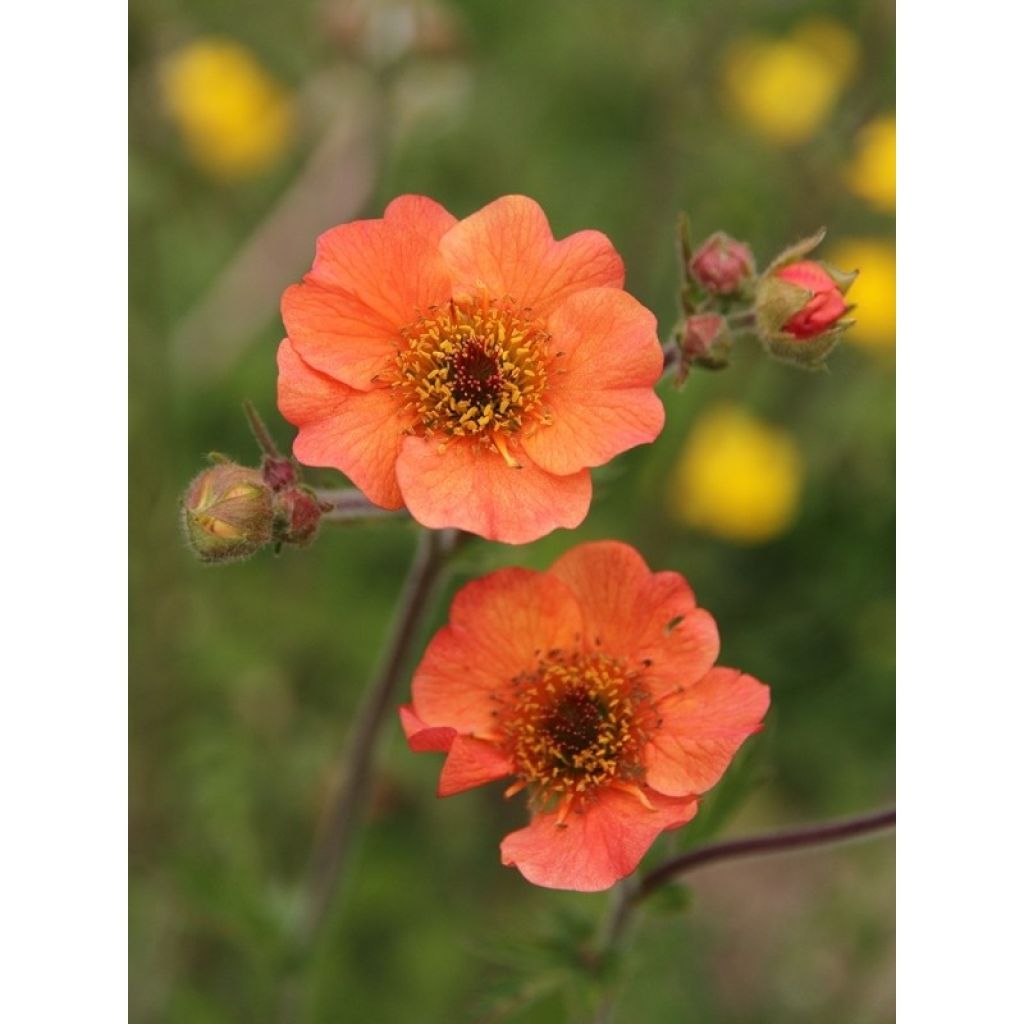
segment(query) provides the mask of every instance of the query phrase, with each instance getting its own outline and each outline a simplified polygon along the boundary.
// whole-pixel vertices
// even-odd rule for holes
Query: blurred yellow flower
[[[167,57],[161,70],[160,84],[165,106],[178,127],[190,156],[208,174],[231,181],[256,174],[270,166],[283,152],[292,137],[294,113],[291,97],[264,69],[249,50],[234,41],[221,39],[201,39]]]
[[[891,115],[877,118],[867,124],[858,135],[856,153],[846,172],[847,183],[853,192],[881,210],[894,211],[896,206],[896,117]]]
[[[788,433],[759,420],[739,406],[723,403],[706,412],[692,429],[672,475],[669,497],[670,512],[678,521],[730,540],[746,543],[764,542],[784,532],[795,518],[803,477],[803,462],[795,442]]]
[[[843,24],[824,18],[815,18],[801,22],[784,40],[758,36],[745,36],[731,45],[723,58],[722,77],[725,106],[754,131],[773,142],[785,145],[800,143],[812,137],[831,111],[838,96],[850,79],[859,61],[859,45],[855,36]]]
[[[845,297],[857,306],[852,315],[855,325],[845,337],[852,343],[877,350],[890,348],[895,342],[896,326],[896,251],[893,241],[884,239],[861,238],[841,240],[830,247],[828,254],[829,262],[847,269],[859,269],[859,275]]]

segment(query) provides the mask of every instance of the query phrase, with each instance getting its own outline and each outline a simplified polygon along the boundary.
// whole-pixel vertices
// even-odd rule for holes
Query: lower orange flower
[[[402,722],[412,751],[447,751],[437,793],[446,796],[502,778],[513,777],[505,796],[529,789],[532,818],[528,826],[507,836],[501,844],[503,864],[516,866],[530,882],[552,888],[598,892],[631,873],[660,833],[687,823],[697,811],[697,796],[716,784],[744,739],[759,730],[769,704],[769,688],[737,670],[713,666],[719,651],[718,630],[710,614],[699,608],[684,577],[672,572],[652,573],[636,550],[615,541],[580,545],[561,557],[546,573],[514,568],[497,571],[467,585],[454,597],[449,622],[432,640],[412,680],[412,704],[401,709]]]

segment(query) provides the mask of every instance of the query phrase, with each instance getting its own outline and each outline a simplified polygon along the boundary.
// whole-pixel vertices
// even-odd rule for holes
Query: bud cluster
[[[217,452],[210,455],[212,465],[201,471],[188,487],[182,500],[182,522],[187,541],[201,561],[212,563],[245,559],[271,542],[278,551],[285,544],[304,547],[316,537],[321,517],[331,507],[321,503],[314,491],[301,483],[297,466],[292,460],[279,454],[266,439],[265,430],[260,422],[257,436],[265,450],[261,469],[240,466]]]
[[[824,238],[824,230],[784,251],[758,276],[751,247],[720,231],[713,233],[692,253],[689,243],[687,220],[681,220],[679,238],[683,272],[681,295],[682,315],[673,335],[680,352],[680,381],[685,380],[692,366],[718,370],[727,366],[735,331],[753,330],[768,353],[778,359],[809,369],[820,369],[842,333],[854,323],[846,316],[853,308],[844,298],[857,273],[844,273],[807,256]]]

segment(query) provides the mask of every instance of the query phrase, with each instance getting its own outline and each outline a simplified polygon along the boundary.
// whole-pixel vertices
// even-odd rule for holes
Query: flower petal
[[[393,509],[402,508],[403,502],[395,476],[395,464],[404,435],[403,431],[412,421],[400,413],[398,403],[388,387],[367,391],[357,391],[311,368],[295,351],[290,341],[285,338],[278,350],[278,405],[283,416],[300,430],[293,447],[296,458],[305,465],[334,467],[342,471],[378,506]]]
[[[483,291],[496,298],[511,297],[523,306],[530,307],[536,316],[545,317],[574,292],[595,287],[623,288],[624,264],[609,239],[601,232],[590,230],[578,232],[560,241],[555,241],[543,210],[535,201],[524,196],[512,195],[500,198],[460,222],[444,235],[440,247],[451,274],[453,291],[457,296],[476,295]]]
[[[648,785],[662,793],[672,796],[704,792],[718,782],[734,755],[746,738],[760,730],[770,702],[769,688],[752,677],[734,669],[719,667],[713,669],[697,684],[685,690],[664,697],[657,706],[661,724],[645,748]]]
[[[578,811],[570,811],[561,826],[557,822],[557,811],[536,815],[528,826],[507,836],[501,844],[502,864],[517,867],[527,880],[543,887],[589,892],[603,890],[633,872],[660,832],[686,824],[696,814],[698,804],[694,797],[670,798],[649,790],[644,791],[654,809],[644,806],[636,796],[616,789],[604,788],[591,803]]]
[[[449,796],[505,777],[513,773],[514,766],[510,758],[493,743],[467,736],[458,736],[454,741],[441,772],[437,792],[440,797]]]
[[[718,630],[710,614],[696,606],[693,593],[683,576],[672,572],[651,573],[638,551],[623,543],[608,541],[578,545],[555,562],[549,572],[568,584],[578,599],[584,615],[585,642],[588,646],[644,666],[644,681],[655,697],[680,687],[691,685],[705,676],[719,654]]]
[[[394,367],[400,339],[395,328],[356,297],[308,281],[290,286],[282,296],[281,311],[288,336],[297,351],[311,366],[355,388],[366,390],[373,386],[374,379]]]
[[[442,449],[438,438],[406,437],[398,457],[397,476],[402,495],[414,519],[431,528],[456,527],[492,540],[513,544],[529,543],[559,527],[574,528],[582,522],[589,508],[592,490],[587,470],[561,477],[546,472],[523,456],[519,469],[508,466],[499,454],[483,449],[475,441],[451,442]]]
[[[565,474],[604,464],[620,452],[655,439],[664,425],[664,409],[653,389],[665,366],[654,315],[627,293],[606,287],[573,293],[552,314],[548,323],[552,349],[559,354],[551,364],[543,400],[551,415],[551,424],[523,438],[523,447],[536,463],[552,473]]]
[[[494,714],[512,679],[537,665],[538,653],[571,645],[580,634],[581,618],[576,599],[565,585],[547,574],[510,567],[471,581],[457,593],[451,608],[449,624],[437,633],[428,646],[412,681],[413,709],[424,726],[444,726],[485,739],[493,735]]]
[[[400,719],[410,750],[417,752],[450,751],[458,732],[452,727],[431,727],[422,722],[409,705],[404,705],[399,708]]]
[[[357,221],[334,227],[319,237],[313,266],[302,283],[286,290],[281,309],[289,335],[302,356],[316,368],[354,387],[365,389],[372,385],[372,379],[390,366],[401,329],[416,321],[430,306],[447,301],[451,296],[449,274],[437,247],[441,238],[457,221],[437,203],[423,196],[404,195],[391,202],[381,219]]]

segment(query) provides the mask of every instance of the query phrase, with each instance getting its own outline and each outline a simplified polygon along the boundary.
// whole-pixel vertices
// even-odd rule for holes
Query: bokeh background
[[[751,242],[763,267],[781,247],[828,224],[823,256],[862,275],[851,291],[859,322],[819,375],[768,361],[753,343],[741,344],[727,372],[694,372],[683,391],[662,385],[669,420],[661,439],[596,473],[597,497],[585,525],[519,549],[475,542],[463,551],[430,624],[441,625],[452,591],[472,575],[510,563],[541,567],[580,540],[615,537],[637,545],[654,568],[682,571],[721,626],[723,663],[740,666],[773,686],[771,717],[689,828],[662,837],[645,863],[706,838],[871,809],[894,794],[895,101],[893,8],[889,2],[569,0],[375,0],[134,0],[130,8],[131,408],[131,1013],[136,1022],[277,1021],[286,978],[306,991],[302,1020],[363,1022],[563,1021],[587,1004],[587,978],[577,950],[604,913],[607,897],[536,890],[498,862],[498,840],[525,819],[521,801],[502,802],[499,786],[436,801],[437,761],[405,750],[396,720],[388,728],[351,877],[311,961],[295,963],[293,935],[312,839],[353,712],[373,667],[415,539],[407,523],[326,528],[314,548],[205,569],[183,547],[176,516],[179,495],[210,449],[256,463],[240,404],[252,398],[285,444],[293,434],[274,409],[280,290],[308,269],[317,233],[348,218],[377,215],[396,193],[425,192],[462,217],[503,193],[524,192],[542,203],[558,236],[587,227],[606,231],[626,259],[628,288],[671,329],[679,274],[672,249],[677,211],[690,211],[696,240],[720,228]],[[890,837],[855,846],[712,868],[692,876],[679,898],[648,909],[623,965],[621,1021],[873,1022],[894,1020],[894,848]],[[321,471],[311,481],[338,486],[341,476]]]

